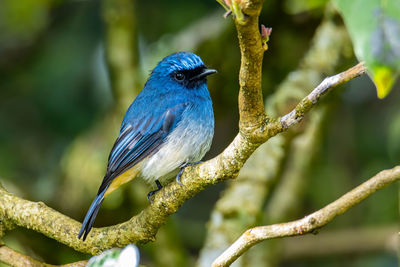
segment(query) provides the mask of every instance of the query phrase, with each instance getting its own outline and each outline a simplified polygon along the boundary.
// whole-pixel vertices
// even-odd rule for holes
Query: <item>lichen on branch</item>
[[[43,203],[24,200],[0,188],[0,220],[7,225],[14,225],[34,230],[58,241],[78,251],[94,254],[113,247],[123,247],[130,243],[142,244],[154,240],[158,229],[164,224],[170,215],[177,211],[184,202],[206,188],[210,186],[237,176],[244,163],[259,146],[270,138],[286,130],[300,121],[304,116],[317,102],[320,96],[335,86],[365,73],[365,69],[362,64],[358,65],[350,70],[329,78],[301,102],[297,106],[295,110],[281,118],[270,118],[265,115],[261,89],[261,69],[263,53],[262,41],[259,33],[258,17],[261,11],[262,1],[241,0],[239,5],[245,16],[243,22],[236,22],[242,59],[239,80],[240,87],[239,96],[239,111],[240,115],[239,132],[229,146],[218,156],[202,164],[186,168],[181,179],[183,186],[173,182],[162,188],[155,196],[149,206],[126,222],[113,226],[93,229],[84,243],[76,237],[82,224],[50,208]]]
[[[80,223],[48,207],[43,202],[31,202],[17,197],[8,192],[4,188],[0,188],[0,217],[2,221],[37,231],[71,247],[78,251],[95,254],[115,246],[122,247],[130,243],[144,243],[154,240],[158,229],[163,225],[168,217],[175,212],[184,202],[209,186],[237,176],[244,163],[261,143],[254,143],[239,133],[228,147],[218,156],[202,164],[187,168],[183,174],[182,179],[183,187],[176,183],[170,183],[157,193],[151,204],[140,213],[126,222],[113,226],[93,229],[85,243],[75,237],[79,231]],[[266,124],[257,134],[261,133],[265,141],[299,122],[318,100],[320,96],[334,86],[365,73],[364,64],[359,64],[349,70],[327,79],[299,103],[293,111],[279,119],[270,119]],[[304,105],[308,98],[310,104]]]

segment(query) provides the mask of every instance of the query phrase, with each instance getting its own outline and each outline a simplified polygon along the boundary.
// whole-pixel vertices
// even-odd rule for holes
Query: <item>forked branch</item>
[[[236,176],[248,158],[261,143],[254,143],[239,133],[232,142],[220,155],[200,165],[187,168],[182,177],[183,187],[175,183],[170,183],[157,193],[152,203],[139,214],[133,217],[129,221],[113,226],[93,229],[85,243],[77,239],[80,223],[48,207],[43,202],[33,202],[19,198],[8,192],[0,186],[0,217],[6,225],[15,225],[34,230],[44,234],[81,252],[95,254],[112,247],[123,247],[131,243],[141,244],[154,240],[157,231],[165,222],[168,217],[175,212],[187,200],[199,192],[212,185]],[[323,94],[338,85],[365,73],[365,66],[361,63],[351,69],[326,79],[298,104],[294,110],[281,118],[267,120],[257,131],[264,142],[277,134],[286,130],[302,120],[304,116],[318,101]]]

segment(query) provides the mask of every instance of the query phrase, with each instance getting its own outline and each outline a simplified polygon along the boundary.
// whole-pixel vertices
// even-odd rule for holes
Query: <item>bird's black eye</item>
[[[174,75],[176,76],[174,76],[177,81],[181,81],[184,80],[185,77],[184,74],[183,74],[179,72]]]

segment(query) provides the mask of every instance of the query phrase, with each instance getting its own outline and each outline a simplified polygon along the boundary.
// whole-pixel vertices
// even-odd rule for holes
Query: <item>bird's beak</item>
[[[190,81],[197,80],[199,80],[211,74],[217,73],[217,70],[213,69],[206,69],[208,68],[205,69],[199,74],[191,78]]]

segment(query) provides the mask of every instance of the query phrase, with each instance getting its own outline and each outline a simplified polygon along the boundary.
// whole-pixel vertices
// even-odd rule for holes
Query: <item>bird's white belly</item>
[[[151,183],[160,178],[167,178],[177,173],[175,172],[182,164],[199,161],[209,149],[211,145],[213,130],[199,125],[197,122],[191,122],[190,124],[182,123],[171,133],[158,151],[147,159],[143,161],[143,166],[140,176],[149,183]]]

